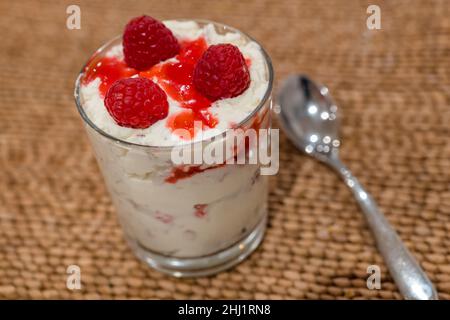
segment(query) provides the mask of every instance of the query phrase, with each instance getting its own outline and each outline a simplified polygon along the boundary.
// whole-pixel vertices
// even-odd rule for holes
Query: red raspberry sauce
[[[128,78],[138,73],[138,71],[132,68],[128,67],[124,61],[120,60],[115,57],[104,57],[99,60],[94,60],[87,65],[85,69],[85,76],[82,81],[83,85],[85,85],[97,78],[100,78],[101,82],[99,89],[101,96],[105,97],[107,91],[112,84],[119,79]]]
[[[217,168],[224,166],[224,164],[217,164],[219,165],[215,165],[208,167],[202,168],[199,166],[181,166],[173,168],[170,175],[165,179],[166,182],[174,184],[178,182],[180,180],[188,178],[196,174],[201,173],[205,171]]]
[[[155,214],[155,218],[165,224],[169,224],[173,222],[174,219],[172,215],[166,213],[162,213],[158,211],[156,211]]]
[[[207,109],[211,106],[211,101],[199,93],[195,88],[193,84],[193,74],[195,66],[197,62],[208,47],[205,38],[201,37],[192,41],[180,41],[181,52],[176,56],[177,62],[167,62],[156,65],[149,70],[140,73],[141,77],[156,78],[158,83],[171,98],[180,103],[181,106],[189,110],[183,111],[169,117],[167,124],[172,130],[181,129],[185,129],[189,130],[193,139],[194,134],[194,121],[201,121],[203,125],[213,129],[217,125],[218,120],[212,116]]]
[[[199,218],[202,218],[206,216],[207,214],[206,209],[208,205],[206,204],[198,204],[194,205],[194,207],[195,210],[194,215]]]

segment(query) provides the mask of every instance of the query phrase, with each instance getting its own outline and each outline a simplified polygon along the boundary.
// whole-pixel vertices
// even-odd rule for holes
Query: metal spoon
[[[279,95],[280,111],[279,117],[284,130],[292,142],[302,151],[326,164],[335,170],[346,183],[354,195],[360,206],[371,230],[376,240],[377,245],[394,280],[403,296],[407,299],[431,300],[439,298],[433,285],[419,265],[405,246],[395,231],[378,208],[374,200],[339,159],[338,154],[340,143],[338,136],[338,124],[337,107],[333,102],[326,87],[317,85],[306,76],[295,75],[288,78],[283,85]]]

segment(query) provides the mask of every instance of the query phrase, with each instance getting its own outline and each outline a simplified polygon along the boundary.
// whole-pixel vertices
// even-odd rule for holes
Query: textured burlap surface
[[[270,198],[270,223],[264,242],[250,258],[235,268],[212,277],[186,280],[174,279],[154,271],[136,259],[126,245],[75,107],[72,94],[75,77],[83,64],[97,47],[122,31],[123,26],[131,17],[144,13],[163,19],[176,18],[203,18],[220,21],[248,32],[263,44],[273,59],[277,82],[289,73],[303,72],[327,84],[342,110],[342,157],[376,199],[390,221],[436,285],[441,298],[450,299],[450,22],[450,4],[446,1],[377,1],[382,11],[382,30],[370,31],[366,29],[367,1],[282,1],[278,0],[228,1],[77,1],[81,8],[81,30],[66,30],[66,8],[72,1],[2,1],[0,5],[0,27],[2,31],[0,60],[0,298],[287,298],[401,298],[385,267],[359,209],[346,187],[328,168],[298,153],[285,137],[281,136],[281,166],[279,174],[272,179]],[[73,264],[81,266],[82,290],[72,292],[66,288],[66,267]],[[381,290],[370,290],[366,288],[367,266],[377,264],[382,269]]]

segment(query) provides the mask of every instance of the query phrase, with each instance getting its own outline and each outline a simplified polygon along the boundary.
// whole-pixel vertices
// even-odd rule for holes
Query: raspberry
[[[230,44],[220,44],[210,46],[198,61],[193,74],[193,80],[195,88],[202,94],[213,101],[219,99],[235,97],[244,92],[248,87],[250,83],[250,77],[248,69],[243,56],[239,49],[235,46]]]
[[[144,15],[133,19],[126,25],[123,37],[123,49],[125,61],[128,66],[141,71],[147,69],[163,60],[173,57],[179,52],[180,48],[178,41],[169,29],[161,22],[151,17]]]
[[[129,78],[118,80],[110,87],[106,94],[104,101],[106,108],[117,124],[124,127],[139,128],[146,128],[158,121],[167,117],[169,107],[166,94],[159,86],[152,81],[146,78]]]

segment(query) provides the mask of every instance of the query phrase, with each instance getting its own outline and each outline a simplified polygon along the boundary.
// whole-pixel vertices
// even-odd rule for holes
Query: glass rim
[[[83,66],[76,79],[75,84],[74,96],[78,112],[81,116],[84,122],[88,124],[93,130],[105,137],[118,143],[133,147],[137,147],[149,149],[158,149],[162,150],[167,149],[171,149],[175,147],[186,147],[207,141],[212,141],[225,134],[225,133],[232,128],[228,128],[214,136],[209,137],[206,139],[175,145],[161,145],[163,146],[153,145],[141,144],[128,141],[115,137],[96,126],[93,121],[90,120],[85,111],[80,100],[80,94],[81,80],[88,65],[92,58],[121,37],[121,34],[108,41],[96,50]],[[192,21],[203,24],[212,24],[216,27],[224,28],[229,30],[232,32],[240,33],[251,41],[255,42],[259,47],[266,63],[268,74],[268,83],[267,88],[262,99],[255,109],[236,126],[240,127],[244,125],[252,119],[259,112],[269,99],[271,96],[274,78],[273,66],[270,57],[260,43],[246,33],[225,24],[205,19],[172,19],[170,20],[163,20],[163,22],[178,21]]]

